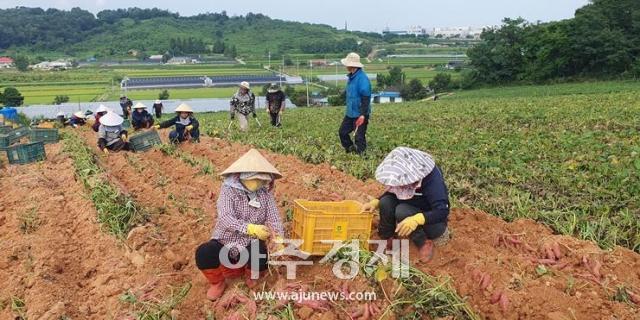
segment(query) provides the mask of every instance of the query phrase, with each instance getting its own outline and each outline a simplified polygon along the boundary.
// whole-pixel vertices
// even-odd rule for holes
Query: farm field
[[[250,146],[204,136],[200,144],[185,144],[177,148],[165,145],[143,154],[119,153],[106,156],[97,154],[94,133],[84,128],[76,131],[66,130],[62,143],[47,146],[47,160],[42,163],[1,169],[0,187],[15,190],[3,200],[0,248],[4,255],[0,267],[0,317],[96,319],[149,318],[222,319],[242,314],[258,319],[273,317],[284,319],[350,319],[350,314],[365,310],[374,311],[373,318],[440,318],[449,316],[458,319],[502,318],[511,319],[545,316],[633,318],[638,309],[629,300],[628,292],[640,287],[639,275],[628,271],[640,264],[640,256],[619,246],[612,251],[602,251],[592,243],[554,234],[547,228],[527,219],[509,223],[481,211],[458,207],[452,211],[450,225],[454,233],[452,242],[437,251],[434,260],[427,265],[413,264],[412,277],[400,283],[392,279],[375,281],[362,270],[354,281],[334,280],[330,264],[321,264],[316,258],[313,266],[303,267],[296,282],[286,281],[281,270],[271,268],[264,290],[337,291],[376,291],[379,297],[374,302],[294,303],[253,300],[252,292],[241,283],[233,283],[220,303],[205,301],[206,282],[194,265],[193,252],[197,245],[207,240],[216,217],[214,200],[221,186],[217,174],[247,150]],[[328,200],[354,199],[364,201],[383,190],[373,181],[361,181],[326,164],[308,164],[294,156],[262,151],[270,161],[277,164],[285,177],[277,185],[276,196],[283,219],[289,224],[287,213],[295,199]],[[544,246],[559,246],[558,264],[541,266]],[[504,297],[499,304],[492,303],[490,298],[498,293]],[[589,304],[580,303],[586,294],[590,300]],[[597,271],[590,267],[594,263],[600,264]],[[528,245],[518,245],[515,237]],[[169,132],[162,130],[163,140]],[[232,301],[225,309],[225,301]]]
[[[282,269],[271,268],[263,290],[340,291],[354,292],[373,291],[379,295],[374,302],[294,303],[271,301],[254,301],[252,292],[239,282],[231,284],[222,301],[247,301],[225,309],[224,302],[212,303],[204,299],[207,284],[193,263],[193,250],[202,242],[207,240],[216,217],[214,201],[220,186],[219,173],[250,147],[218,138],[203,137],[201,143],[173,147],[165,145],[143,154],[121,153],[106,156],[97,154],[94,132],[84,129],[65,130],[62,143],[47,146],[46,162],[22,166],[10,166],[0,170],[0,187],[14,192],[4,195],[0,223],[0,251],[4,254],[0,268],[0,317],[93,319],[134,317],[224,319],[241,313],[258,320],[273,316],[279,319],[350,319],[349,315],[364,310],[374,310],[373,319],[453,317],[457,319],[501,318],[508,319],[529,318],[541,315],[583,318],[594,317],[633,318],[638,309],[629,300],[628,293],[640,288],[640,274],[628,271],[640,264],[640,256],[622,247],[604,252],[591,242],[552,234],[551,230],[530,220],[520,220],[508,223],[492,215],[457,204],[449,218],[454,237],[448,245],[438,250],[433,261],[426,265],[413,264],[412,276],[408,281],[387,279],[378,283],[367,274],[364,267],[354,281],[344,282],[333,278],[330,264],[321,264],[316,258],[313,266],[301,267],[296,281],[285,281]],[[295,199],[334,201],[349,199],[364,200],[383,191],[377,183],[358,179],[325,163],[309,164],[292,155],[282,155],[264,150],[265,156],[279,167],[285,178],[278,183],[276,194],[280,211],[288,227],[288,213]],[[542,265],[545,246],[560,246],[557,265]],[[500,304],[492,303],[491,297],[497,294],[505,297]],[[305,139],[296,144],[306,149]],[[588,266],[598,263],[598,272]],[[590,304],[580,303],[589,295]],[[203,123],[215,120],[202,116]],[[449,183],[459,176],[448,175]],[[168,132],[162,129],[161,134],[164,140]],[[611,298],[619,294],[618,302]]]
[[[454,200],[459,206],[479,208],[510,221],[520,218],[530,218],[548,225],[557,232],[597,242],[607,249],[617,244],[640,252],[640,203],[637,196],[640,192],[640,139],[638,132],[640,109],[638,84],[633,82],[605,82],[595,83],[479,90],[457,93],[435,103],[431,101],[385,106],[376,105],[368,135],[369,150],[365,159],[345,154],[337,140],[337,128],[343,115],[343,108],[304,109],[289,110],[283,117],[284,128],[280,130],[255,130],[246,135],[227,131],[228,121],[226,112],[202,117],[206,133],[297,157],[311,163],[329,163],[341,170],[364,180],[371,179],[376,166],[389,151],[399,145],[417,147],[433,154],[444,170]]]

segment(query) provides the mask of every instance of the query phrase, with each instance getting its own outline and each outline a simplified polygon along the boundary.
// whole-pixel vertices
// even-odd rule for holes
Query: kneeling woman
[[[188,140],[199,141],[199,123],[193,115],[193,109],[188,105],[183,103],[174,111],[178,114],[173,118],[163,122],[158,125],[154,126],[157,129],[170,127],[175,125],[175,130],[170,132],[169,138],[172,143],[180,143]]]
[[[98,131],[98,148],[106,154],[109,154],[110,151],[120,151],[129,150],[128,135],[127,131],[123,129],[122,124],[124,119],[112,111],[108,111],[105,115],[100,118],[100,125]]]
[[[196,264],[211,285],[207,293],[207,299],[215,300],[222,296],[226,287],[224,280],[245,275],[245,281],[248,287],[252,288],[257,284],[251,275],[252,270],[262,277],[267,269],[267,249],[266,240],[273,235],[277,239],[283,237],[283,226],[272,191],[274,184],[274,180],[282,177],[276,168],[271,165],[257,150],[252,149],[234,163],[221,174],[224,178],[217,204],[217,220],[211,240],[199,246],[196,252]]]
[[[364,206],[364,211],[372,211],[379,208],[380,214],[380,221],[378,227],[379,236],[383,239],[387,239],[389,244],[396,234],[401,237],[409,237],[419,248],[419,262],[427,262],[432,259],[434,244],[438,246],[444,245],[449,239],[448,221],[449,209],[448,191],[441,172],[430,155],[419,150],[404,147],[400,147],[393,150],[383,161],[376,170],[376,179],[386,187],[386,191],[379,199],[375,199]]]

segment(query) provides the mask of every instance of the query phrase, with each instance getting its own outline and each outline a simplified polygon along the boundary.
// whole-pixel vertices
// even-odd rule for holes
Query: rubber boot
[[[206,294],[208,300],[214,301],[221,297],[226,289],[226,285],[224,280],[223,271],[221,267],[213,269],[200,270],[207,279],[211,285]]]
[[[252,271],[250,267],[247,266],[244,270],[245,279],[245,283],[249,289],[255,288],[259,280],[264,278],[266,276],[267,270],[259,272],[259,278],[257,279],[251,279],[251,275]]]
[[[431,261],[433,259],[434,251],[434,244],[432,240],[427,240],[419,249],[418,255],[419,259],[419,262],[423,263],[427,263]]]
[[[221,266],[223,275],[225,279],[235,279],[240,277],[243,276],[244,272],[244,267],[233,269],[223,266]]]

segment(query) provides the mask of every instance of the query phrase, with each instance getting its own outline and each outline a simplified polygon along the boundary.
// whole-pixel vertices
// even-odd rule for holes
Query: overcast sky
[[[340,0],[305,1],[255,0],[215,0],[211,1],[181,0],[163,0],[147,1],[123,0],[0,0],[0,9],[21,6],[67,9],[79,7],[95,13],[105,9],[136,7],[147,8],[156,7],[178,12],[182,15],[193,15],[198,13],[227,11],[229,15],[251,12],[262,13],[274,18],[297,21],[322,23],[342,28],[347,20],[349,30],[375,31],[379,32],[387,26],[392,29],[402,29],[414,25],[419,25],[430,28],[437,27],[470,26],[477,27],[499,24],[503,17],[522,17],[530,21],[553,21],[572,17],[576,9],[588,3],[588,0],[433,0],[388,0],[384,1]]]

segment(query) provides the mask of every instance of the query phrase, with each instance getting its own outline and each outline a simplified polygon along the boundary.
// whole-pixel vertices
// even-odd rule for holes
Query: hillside
[[[275,57],[281,52],[294,53],[331,53],[353,51],[368,52],[379,37],[373,34],[358,33],[341,30],[325,25],[275,20],[260,14],[230,17],[224,12],[185,17],[166,11],[155,9],[139,9],[135,8],[103,11],[96,16],[81,9],[63,10],[19,7],[0,11],[0,54],[20,53],[35,56],[50,56],[61,55],[81,57],[125,57],[130,50],[136,50],[145,55],[168,53],[184,54],[216,52],[221,53],[235,45],[238,55],[261,55],[270,50]]]

